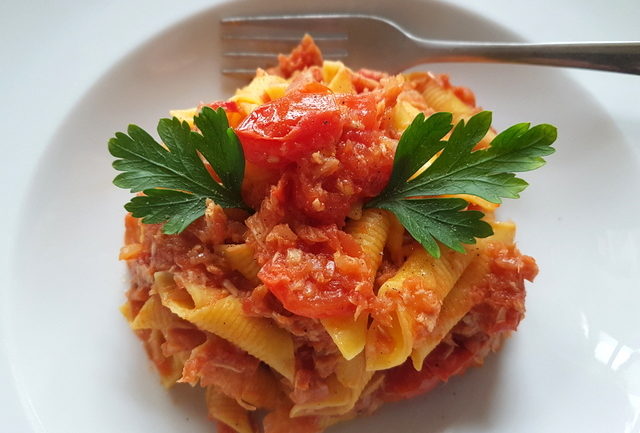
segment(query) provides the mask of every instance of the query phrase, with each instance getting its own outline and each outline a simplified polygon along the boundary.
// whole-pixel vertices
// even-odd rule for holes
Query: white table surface
[[[0,147],[3,162],[0,177],[4,205],[0,212],[0,221],[4,230],[0,247],[0,266],[7,266],[14,241],[13,230],[16,226],[20,207],[30,197],[24,197],[26,179],[30,179],[42,152],[61,121],[72,107],[95,81],[112,65],[130,51],[169,25],[211,6],[215,0],[167,0],[57,1],[34,0],[4,4],[0,18],[0,115],[2,137]],[[539,0],[535,1],[491,0],[476,1],[446,0],[495,21],[532,41],[640,40],[640,0]],[[619,129],[629,142],[638,144],[636,151],[640,154],[640,77],[601,72],[567,70],[568,74],[584,87],[616,120]],[[30,425],[24,406],[29,404],[28,400],[19,401],[9,365],[0,339],[0,431],[15,433],[38,431]],[[0,295],[8,288],[0,275]],[[362,10],[366,11],[368,6],[363,2]]]

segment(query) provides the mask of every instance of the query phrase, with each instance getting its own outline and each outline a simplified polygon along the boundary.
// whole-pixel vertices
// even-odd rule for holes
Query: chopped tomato
[[[466,104],[472,107],[476,107],[475,95],[469,88],[461,86],[457,86],[453,88],[454,94],[462,101]]]
[[[291,233],[287,239],[279,240],[275,230],[270,233],[269,241],[278,251],[262,268],[258,276],[275,297],[279,300],[288,311],[298,315],[313,318],[323,318],[348,315],[354,313],[358,305],[365,306],[368,299],[372,294],[372,286],[368,280],[368,269],[361,249],[350,236],[333,226],[328,226],[321,229],[307,226],[297,230],[297,235]],[[291,240],[291,234],[297,238]]]
[[[311,37],[309,35],[305,35],[299,45],[288,55],[279,54],[278,59],[279,65],[272,72],[283,76],[287,78],[291,76],[295,73],[303,70],[308,67],[315,66],[321,66],[323,61],[322,53]]]
[[[343,123],[335,97],[328,88],[317,83],[311,83],[304,87],[283,97],[259,106],[237,127],[236,132],[242,144],[247,160],[259,166],[276,168],[284,166],[316,151],[335,145],[342,133]]]
[[[339,275],[332,275],[335,271],[335,264],[328,255],[319,255],[305,254],[303,259],[306,263],[302,266],[291,267],[284,256],[279,256],[264,266],[260,273],[260,278],[287,310],[296,314],[307,317],[318,318],[347,315],[355,311],[355,305],[350,301],[346,278]],[[316,267],[319,275],[310,275],[307,267]],[[327,280],[322,282],[318,280]]]
[[[447,381],[452,376],[463,373],[469,367],[480,364],[482,359],[501,342],[503,336],[516,329],[524,313],[524,279],[533,280],[538,270],[532,258],[520,254],[515,247],[494,244],[489,246],[488,251],[491,258],[490,267],[491,271],[478,287],[485,297],[450,331],[451,342],[442,341],[426,358],[421,371],[416,371],[409,359],[401,365],[390,370],[385,378],[382,396],[385,401],[392,401],[410,398],[429,391],[439,383]]]
[[[352,95],[344,94],[336,97],[338,103],[342,109],[344,117],[346,121],[345,127],[350,128],[373,130],[377,128],[377,116],[376,99],[373,93],[367,93],[365,94]]]
[[[450,81],[448,74],[439,74],[436,79],[444,88],[450,90],[463,102],[471,107],[476,107],[475,94],[469,88],[461,86],[453,86]]]

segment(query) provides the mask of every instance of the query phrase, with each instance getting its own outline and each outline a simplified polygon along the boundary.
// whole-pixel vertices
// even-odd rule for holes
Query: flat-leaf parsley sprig
[[[532,127],[527,123],[514,125],[495,137],[487,149],[473,151],[474,147],[487,133],[491,125],[491,112],[485,111],[472,116],[467,122],[460,121],[453,130],[448,140],[442,140],[452,129],[452,115],[448,113],[437,113],[425,119],[424,114],[419,114],[403,134],[397,147],[390,181],[381,194],[367,203],[365,207],[386,209],[392,212],[415,239],[433,256],[440,257],[440,250],[437,241],[457,251],[464,251],[463,244],[475,244],[475,238],[489,237],[493,233],[490,225],[481,219],[484,215],[480,211],[466,210],[468,203],[460,198],[444,198],[436,196],[459,194],[473,195],[494,203],[501,203],[501,198],[516,198],[528,185],[525,181],[515,176],[514,172],[523,172],[538,168],[546,162],[542,157],[554,153],[552,145],[558,133],[553,125],[543,124]],[[418,171],[441,150],[440,154],[424,171]]]
[[[454,250],[464,252],[463,244],[475,244],[475,239],[491,236],[493,232],[482,212],[468,209],[468,202],[463,199],[443,196],[460,194],[476,196],[493,203],[501,203],[502,198],[516,198],[529,185],[513,173],[537,169],[545,163],[543,157],[555,152],[551,144],[555,141],[557,133],[555,126],[543,124],[532,127],[527,123],[516,124],[497,135],[487,149],[473,150],[491,127],[491,112],[483,111],[453,127],[451,113],[436,113],[427,118],[420,113],[404,132],[397,146],[391,177],[382,193],[366,203],[364,207],[385,209],[393,213],[413,237],[434,257],[441,256],[438,242]],[[251,210],[243,201],[241,193],[245,162],[242,146],[227,120],[224,110],[206,107],[193,119],[200,132],[193,132],[188,124],[177,119],[160,119],[158,131],[164,147],[138,126],[129,125],[128,134],[118,133],[109,142],[109,152],[117,159],[112,166],[122,172],[114,180],[114,185],[144,194],[133,198],[124,207],[144,223],[164,223],[163,232],[169,234],[181,233],[190,223],[205,214],[206,198],[223,207]],[[200,154],[207,160],[220,180],[214,179],[203,163]]]
[[[124,206],[134,217],[141,218],[143,223],[164,223],[163,232],[167,234],[180,233],[190,224],[205,213],[207,197],[224,208],[250,209],[244,202],[241,195],[241,188],[245,167],[245,160],[241,145],[233,130],[229,127],[226,114],[222,108],[215,110],[205,106],[193,120],[201,133],[192,131],[187,122],[182,122],[176,118],[159,120],[157,130],[164,146],[155,141],[147,132],[135,125],[129,125],[127,134],[119,132],[108,142],[109,152],[118,159],[112,164],[116,170],[123,171],[113,181],[116,186],[145,194],[133,198]],[[205,158],[221,181],[213,178],[202,161],[200,155]]]

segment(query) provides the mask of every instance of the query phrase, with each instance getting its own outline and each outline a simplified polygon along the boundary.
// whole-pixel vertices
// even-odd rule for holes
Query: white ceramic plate
[[[551,122],[559,127],[558,151],[544,168],[525,177],[532,185],[519,200],[506,203],[501,216],[518,221],[520,249],[537,258],[541,272],[535,284],[529,286],[528,316],[501,353],[491,356],[483,369],[474,369],[423,397],[387,406],[371,417],[338,426],[332,432],[525,432],[636,432],[640,430],[640,337],[637,314],[640,303],[640,205],[632,194],[640,189],[640,164],[637,151],[621,135],[611,117],[562,71],[532,67],[484,65],[438,65],[431,69],[450,72],[454,82],[474,88],[481,105],[494,111],[495,124],[500,128],[520,121]],[[266,5],[256,0],[212,8],[161,32],[111,68],[84,95],[49,142],[27,190],[33,201],[22,209],[6,290],[4,317],[6,352],[21,400],[35,430],[48,433],[87,432],[212,432],[200,393],[183,386],[168,392],[162,389],[139,344],[117,311],[126,285],[124,266],[115,260],[122,237],[123,204],[129,196],[111,185],[114,173],[106,147],[107,138],[131,122],[150,129],[168,110],[228,96],[236,83],[218,79],[217,18],[222,15],[293,10],[279,3]],[[429,37],[508,40],[518,38],[490,22],[447,5],[398,0],[377,10]],[[333,0],[323,2],[323,9],[342,10],[350,4]]]

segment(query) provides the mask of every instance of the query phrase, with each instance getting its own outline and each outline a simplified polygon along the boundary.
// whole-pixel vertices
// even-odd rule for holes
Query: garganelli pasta
[[[514,243],[515,224],[494,220],[496,205],[474,196],[456,195],[468,201],[470,209],[482,210],[494,233],[459,252],[442,246],[439,259],[428,253],[389,211],[362,207],[385,188],[391,174],[396,146],[403,132],[419,113],[451,112],[455,123],[479,112],[472,91],[451,85],[447,76],[416,72],[395,75],[364,69],[354,71],[340,62],[325,61],[310,36],[287,56],[281,55],[277,68],[257,71],[255,78],[227,101],[217,101],[170,113],[197,131],[193,118],[205,107],[223,108],[242,145],[247,162],[241,195],[255,213],[224,208],[208,199],[205,214],[179,234],[164,234],[161,224],[146,224],[127,214],[125,243],[120,255],[130,268],[131,284],[122,312],[144,345],[165,386],[181,383],[204,387],[209,416],[215,421],[219,432],[318,433],[336,423],[373,412],[383,403],[413,397],[484,361],[518,325],[524,314],[524,280],[532,281],[538,271],[533,258],[520,254]],[[486,149],[497,134],[491,129],[475,148]]]

